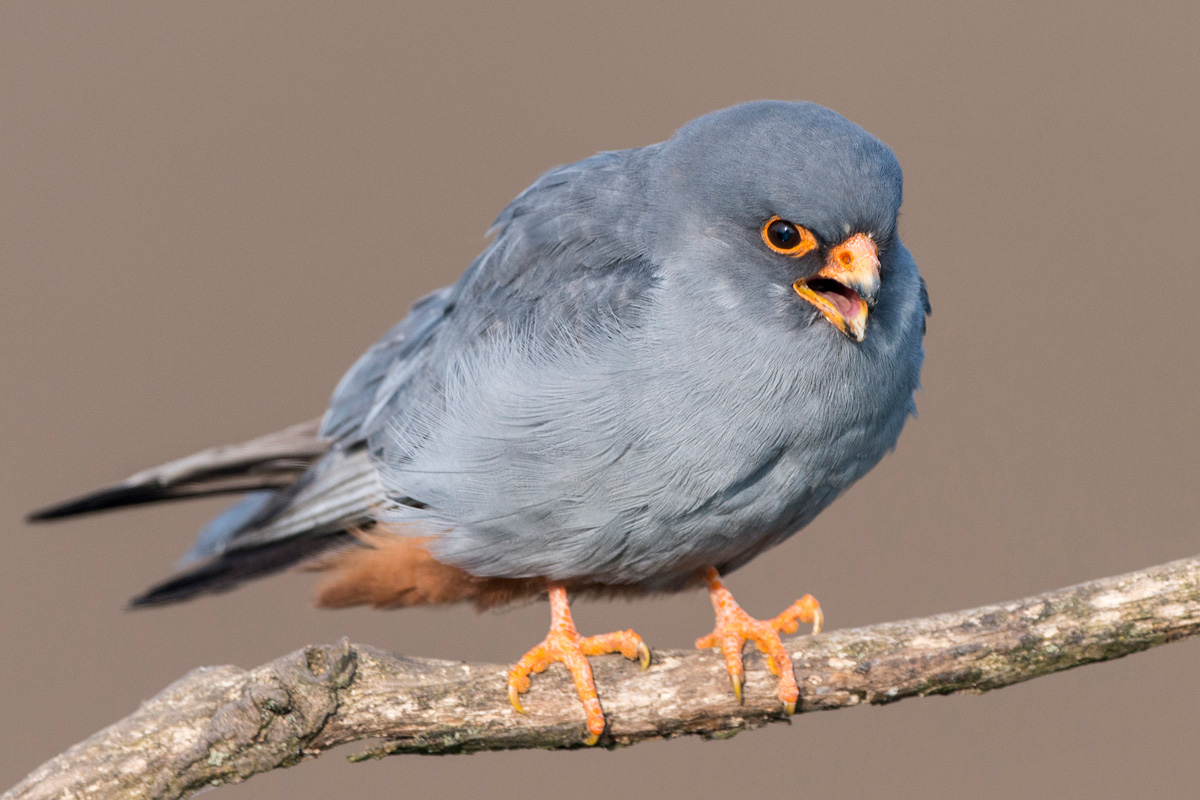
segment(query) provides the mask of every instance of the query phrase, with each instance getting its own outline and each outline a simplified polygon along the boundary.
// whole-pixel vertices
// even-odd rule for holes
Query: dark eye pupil
[[[792,249],[800,243],[801,237],[797,228],[791,223],[784,220],[776,220],[768,226],[767,235],[770,242],[777,247],[783,250]]]

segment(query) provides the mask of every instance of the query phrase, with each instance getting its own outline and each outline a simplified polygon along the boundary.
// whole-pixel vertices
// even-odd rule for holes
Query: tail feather
[[[371,526],[370,508],[380,499],[381,490],[364,446],[348,451],[336,450],[328,454],[292,486],[284,490],[252,493],[211,521],[182,562],[192,567],[156,586],[131,603],[138,607],[182,601],[198,595],[226,590],[246,581],[264,576],[356,544],[357,540],[345,532]]]
[[[328,454],[289,489],[278,493],[240,529],[229,538],[229,545],[235,547],[252,547],[295,536],[302,536],[347,529],[371,520],[370,510],[383,499],[383,491],[365,445],[346,450],[336,450]]]
[[[200,532],[190,550],[176,563],[179,568],[191,566],[223,553],[230,540],[253,523],[272,504],[278,501],[278,491],[260,491],[251,493],[210,520]]]
[[[162,582],[130,601],[130,608],[138,608],[163,605],[184,601],[199,595],[227,591],[248,580],[265,576],[288,567],[314,559],[333,550],[356,545],[356,540],[348,533],[338,532],[333,534],[316,537],[296,537],[253,548],[231,551]]]
[[[26,517],[30,522],[51,520],[116,508],[185,498],[290,487],[318,459],[328,451],[331,443],[318,435],[319,420],[312,420],[244,443],[211,448],[192,455],[136,474],[119,483],[33,512]]]
[[[247,495],[208,523],[180,563],[183,570],[130,601],[134,608],[182,601],[201,594],[225,591],[241,583],[357,545],[349,532],[373,525],[371,510],[384,496],[364,443],[357,442],[335,448],[320,433],[317,419],[248,442],[210,449],[136,474],[120,483],[30,514],[30,521],[48,520],[130,505],[234,492]]]

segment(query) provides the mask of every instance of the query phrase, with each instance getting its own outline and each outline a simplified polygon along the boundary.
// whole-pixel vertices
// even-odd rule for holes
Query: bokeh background
[[[199,664],[256,665],[306,644],[350,639],[413,655],[509,662],[545,634],[545,605],[479,617],[468,609],[320,612],[309,608],[310,576],[288,575],[184,606],[130,614],[124,601],[163,576],[220,499],[30,527],[23,512],[212,444],[237,441],[318,415],[341,372],[420,295],[454,279],[481,247],[492,216],[544,169],[600,151],[657,142],[693,116],[753,97],[810,98],[837,109],[893,145],[907,173],[901,232],[927,277],[933,301],[920,410],[894,454],[804,532],[733,576],[731,587],[750,611],[770,615],[807,590],[819,596],[837,628],[970,607],[1196,554],[1200,425],[1200,261],[1195,246],[1200,205],[1200,5],[1180,3],[943,4],[539,2],[503,3],[5,3],[0,6],[0,512],[0,786],[7,786]],[[348,764],[340,753],[215,791],[219,798],[451,796],[680,796],[1191,797],[1200,778],[1200,642],[1186,642],[980,696],[937,698],[810,716],[724,742],[672,741],[615,752],[521,752]],[[633,625],[655,646],[683,647],[712,626],[708,599],[695,594],[633,603],[579,603],[577,617],[592,632]]]

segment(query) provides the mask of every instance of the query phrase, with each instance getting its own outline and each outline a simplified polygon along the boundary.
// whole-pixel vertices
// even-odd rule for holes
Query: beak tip
[[[866,319],[847,326],[846,333],[854,342],[860,344],[865,340],[866,330]]]

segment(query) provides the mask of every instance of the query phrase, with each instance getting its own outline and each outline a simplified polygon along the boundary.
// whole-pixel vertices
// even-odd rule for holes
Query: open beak
[[[813,305],[841,332],[856,342],[864,341],[869,311],[875,306],[880,283],[878,250],[874,242],[867,234],[858,233],[830,250],[823,268],[814,276],[796,281],[792,286],[799,296]]]

